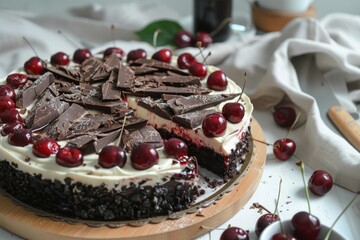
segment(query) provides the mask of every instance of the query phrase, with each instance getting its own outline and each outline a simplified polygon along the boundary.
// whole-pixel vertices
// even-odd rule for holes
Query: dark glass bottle
[[[212,36],[214,41],[220,42],[226,40],[229,36],[231,32],[230,26],[230,22],[232,14],[232,0],[194,0],[194,33],[202,31],[209,33],[215,33]]]

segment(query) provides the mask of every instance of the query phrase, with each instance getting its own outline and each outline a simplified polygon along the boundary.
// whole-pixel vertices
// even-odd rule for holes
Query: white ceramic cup
[[[262,7],[271,10],[275,11],[290,12],[296,13],[301,12],[305,12],[309,7],[313,1],[314,0],[257,0],[258,4]]]
[[[280,222],[278,221],[271,224],[264,229],[260,236],[259,240],[271,240],[273,235],[281,232]],[[329,240],[346,240],[345,238],[341,236],[338,232],[334,231],[330,234]],[[321,228],[318,239],[324,239],[325,235],[326,235],[329,229],[329,227],[322,225],[321,224]],[[286,233],[291,232],[290,224],[291,220],[286,220],[281,222]]]

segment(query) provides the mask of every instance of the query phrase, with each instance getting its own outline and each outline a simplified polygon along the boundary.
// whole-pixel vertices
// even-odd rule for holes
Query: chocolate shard
[[[192,96],[174,98],[167,101],[170,107],[176,115],[196,110],[203,109],[216,105],[224,101],[230,100],[234,98],[240,94],[227,94],[229,95],[221,94],[217,94],[215,95],[190,95]]]
[[[190,112],[178,115],[175,115],[172,120],[177,123],[186,128],[190,128],[192,129],[200,126],[206,116],[215,112],[215,110],[211,109],[206,109],[202,110],[194,112]]]
[[[89,114],[85,114],[78,119],[70,126],[69,125],[68,131],[61,131],[58,136],[58,140],[63,140],[65,139],[75,137],[73,136],[83,135],[89,132],[95,131],[96,130],[100,127],[101,123],[102,122],[97,121],[96,117],[93,116]]]
[[[132,115],[129,116],[127,116],[124,128],[129,131],[133,131],[137,129],[139,129],[147,125],[147,120],[142,118],[137,117]],[[104,126],[100,127],[97,131],[101,133],[106,133],[119,129],[121,129],[123,124],[123,119],[120,119],[120,120],[116,122],[112,122],[109,124],[104,124]]]
[[[120,130],[115,131],[111,132],[100,138],[100,137],[93,143],[93,147],[96,153],[99,153],[103,147],[104,147],[115,141],[119,136],[120,134]]]
[[[55,78],[53,74],[49,72],[46,72],[46,73],[42,75],[30,86],[22,91],[16,102],[16,106],[20,108],[25,108],[27,107],[39,96],[53,83]]]
[[[133,73],[137,76],[149,74],[153,73],[159,70],[157,68],[142,66],[132,66],[131,69],[135,72]]]
[[[170,86],[183,87],[191,85],[201,86],[201,83],[199,77],[189,76],[173,75],[171,76],[155,76],[151,77],[151,79],[160,84]]]
[[[130,67],[119,62],[118,67],[118,74],[117,79],[116,86],[120,88],[125,88],[127,89],[132,87],[135,76],[134,72]]]
[[[90,154],[96,152],[89,149],[92,149],[88,147],[90,143],[97,139],[95,135],[89,134],[85,135],[81,135],[74,138],[68,140],[67,146],[75,147],[81,149],[83,154]]]
[[[140,143],[146,143],[158,148],[163,146],[163,141],[159,133],[156,129],[149,125],[146,125],[146,126],[140,129],[130,132],[124,132],[123,136],[122,137],[122,142],[125,148],[129,151],[134,148],[134,147]]]
[[[133,93],[138,96],[150,96],[154,98],[161,98],[162,94],[170,94],[186,96],[195,95],[201,95],[210,93],[211,91],[206,89],[189,87],[182,87],[164,86],[154,87],[144,86],[146,87],[132,89]]]
[[[140,98],[137,103],[138,103],[138,105],[153,112],[159,116],[163,117],[163,118],[171,120],[173,115],[174,115],[172,110],[169,106],[168,103],[165,102],[161,99],[154,100],[150,97],[145,97],[147,98]]]
[[[120,111],[127,111],[127,106],[126,102],[118,100],[114,101],[102,101],[99,99],[95,97],[83,97],[81,101],[81,104],[90,109],[92,109],[100,111],[104,113],[109,113],[107,114],[114,113]]]
[[[60,67],[48,66],[46,69],[50,72],[54,74],[55,76],[59,77],[75,82],[79,82],[80,80],[80,72],[78,68],[74,67]]]
[[[102,84],[101,88],[101,92],[102,100],[116,100],[121,99],[121,90],[117,89],[114,83],[113,82],[108,80],[103,84]]]
[[[81,71],[81,77],[80,81],[83,82],[89,82],[92,78],[92,77],[99,69],[102,66],[103,62],[99,59],[95,57],[94,57],[86,59],[82,64]]]
[[[177,73],[181,75],[189,75],[189,73],[182,70],[167,63],[152,59],[138,59],[132,63],[133,65],[138,66],[140,65],[148,67],[156,68],[163,71],[171,71]]]

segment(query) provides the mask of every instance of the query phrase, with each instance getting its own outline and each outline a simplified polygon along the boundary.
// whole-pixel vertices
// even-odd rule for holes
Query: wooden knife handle
[[[328,116],[333,123],[349,142],[359,151],[360,151],[360,124],[349,114],[347,110],[340,106],[336,105],[331,107],[330,107],[328,111]]]

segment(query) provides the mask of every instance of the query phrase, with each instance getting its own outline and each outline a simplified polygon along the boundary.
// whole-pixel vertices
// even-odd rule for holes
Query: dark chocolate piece
[[[128,151],[129,151],[134,147],[140,143],[146,143],[158,148],[163,146],[163,141],[160,135],[156,129],[149,125],[146,125],[146,126],[140,129],[127,133],[123,134],[122,139],[123,144]]]
[[[121,99],[121,90],[117,89],[114,83],[113,82],[108,80],[101,86],[102,90],[102,100],[114,100]]]
[[[64,78],[64,79],[76,82],[79,82],[80,80],[80,71],[76,68],[64,67],[60,67],[48,66],[46,69],[50,72],[54,74],[55,76]]]
[[[104,147],[115,141],[119,136],[120,132],[120,130],[115,131],[111,132],[104,136],[100,138],[99,138],[95,141],[94,141],[93,145],[96,153],[99,153],[103,147]]]
[[[216,95],[193,95],[186,97],[182,97],[182,96],[168,100],[167,102],[172,110],[173,110],[175,114],[181,114],[192,111],[196,110],[203,109],[213,106],[214,106],[224,101],[230,100],[234,98],[240,94],[234,94],[226,95],[222,94],[218,94]]]
[[[96,137],[95,135],[91,135],[87,134],[89,135],[81,135],[74,138],[68,140],[67,146],[70,146],[78,148],[83,150],[85,146],[89,145],[88,144],[96,139]],[[83,151],[82,151],[83,153],[85,152]]]
[[[127,116],[124,127],[126,130],[133,131],[137,129],[139,129],[145,126],[146,126],[147,120],[131,115],[129,116]],[[116,122],[112,122],[111,124],[104,124],[104,126],[99,128],[97,131],[101,133],[106,133],[110,132],[114,130],[121,129],[123,124],[123,118],[119,118],[121,119]]]
[[[143,66],[156,68],[160,70],[167,71],[171,71],[177,73],[181,75],[189,75],[189,73],[182,70],[167,63],[159,61],[152,59],[139,59],[135,61],[132,64],[136,66],[142,65]]]
[[[103,62],[97,58],[95,57],[94,57],[86,59],[82,64],[81,73],[81,81],[89,82],[92,78],[94,74],[98,71],[103,64]]]
[[[194,128],[198,127],[202,124],[203,120],[206,116],[215,112],[215,110],[209,109],[205,109],[203,110],[202,110],[194,112],[190,112],[178,115],[176,115],[173,117],[173,121],[187,128]]]
[[[201,83],[199,78],[198,77],[190,76],[180,76],[177,75],[173,76],[155,76],[151,77],[151,80],[157,81],[156,82],[164,85],[171,86],[182,87],[192,85],[201,86]]]
[[[134,72],[135,75],[138,76],[147,74],[151,74],[159,70],[157,68],[142,66],[133,66],[131,67]]]
[[[172,110],[166,102],[165,102],[161,99],[153,100],[152,98],[148,97],[146,98],[140,98],[137,103],[138,103],[138,105],[152,112],[153,112],[159,116],[164,118],[167,119],[171,120],[171,119],[174,114]]]
[[[135,75],[133,71],[130,67],[119,62],[118,67],[118,73],[116,86],[120,88],[125,88],[127,89],[132,87]]]
[[[155,98],[160,98],[164,93],[169,94],[180,95],[187,96],[194,95],[207,94],[211,92],[210,90],[200,88],[182,87],[162,86],[158,86],[160,87],[147,88],[147,87],[143,88],[139,88],[133,89],[135,95],[142,96],[151,96]]]

